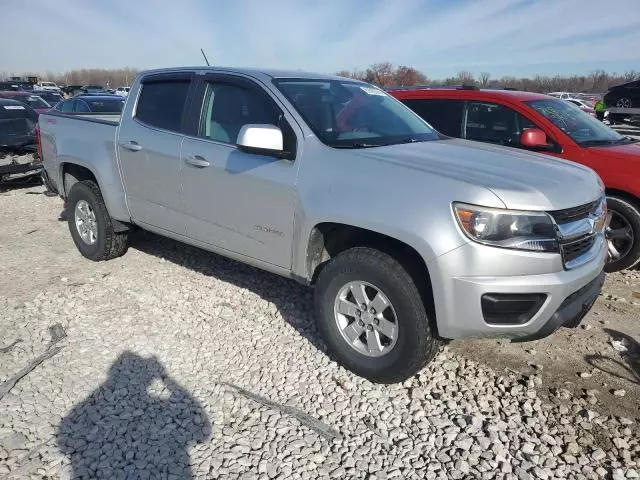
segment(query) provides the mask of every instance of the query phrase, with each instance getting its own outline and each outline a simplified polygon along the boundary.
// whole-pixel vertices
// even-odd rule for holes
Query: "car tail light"
[[[39,124],[36,124],[35,133],[36,142],[37,146],[37,152],[40,159],[43,159],[42,150],[41,136],[40,131]]]

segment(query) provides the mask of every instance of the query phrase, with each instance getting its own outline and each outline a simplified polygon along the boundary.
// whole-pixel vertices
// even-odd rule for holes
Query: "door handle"
[[[196,155],[185,158],[185,163],[198,168],[205,168],[210,166],[210,163],[201,156],[197,155]]]
[[[121,147],[134,152],[140,151],[143,147],[136,142],[134,141],[130,141],[128,142],[124,142],[118,143]]]

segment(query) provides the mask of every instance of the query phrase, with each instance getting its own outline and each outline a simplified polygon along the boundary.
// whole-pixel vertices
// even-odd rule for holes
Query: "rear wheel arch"
[[[96,175],[87,167],[73,163],[62,163],[60,167],[61,169],[61,174],[63,190],[63,194],[66,198],[74,184],[84,180],[91,180],[97,185],[99,185]]]

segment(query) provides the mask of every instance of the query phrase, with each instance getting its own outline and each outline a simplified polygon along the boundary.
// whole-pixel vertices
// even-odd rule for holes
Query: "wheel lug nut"
[[[374,314],[376,314],[376,310],[372,307],[369,311],[369,313]]]
[[[362,312],[360,310],[356,310],[355,315],[358,317],[360,317]]]
[[[374,320],[373,318],[373,323],[374,325],[378,325],[379,323],[379,321],[376,317]]]
[[[362,304],[360,308],[362,309],[360,310],[366,311],[367,309],[367,308],[366,304]]]
[[[358,325],[362,327],[363,325],[364,327],[364,322],[361,320],[359,320],[358,323]]]
[[[367,330],[371,330],[374,328],[370,325],[367,325]]]

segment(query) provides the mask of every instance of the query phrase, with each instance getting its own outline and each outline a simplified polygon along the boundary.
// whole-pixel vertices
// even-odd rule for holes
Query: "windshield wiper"
[[[581,146],[587,147],[592,146],[598,146],[617,145],[629,143],[634,143],[638,141],[638,140],[628,137],[622,137],[621,139],[615,140],[596,139],[590,140],[585,140],[577,143]]]
[[[331,144],[330,146],[334,148],[347,149],[353,149],[368,148],[384,146],[385,145],[378,144],[374,144],[359,142],[352,142],[354,143],[342,144]]]
[[[607,145],[611,145],[619,142],[616,140],[594,139],[590,140],[586,140],[578,142],[579,146],[590,146]]]

